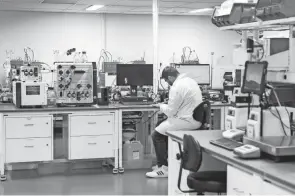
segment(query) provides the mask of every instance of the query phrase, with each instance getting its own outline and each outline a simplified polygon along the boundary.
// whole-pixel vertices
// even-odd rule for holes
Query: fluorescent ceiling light
[[[86,11],[94,11],[100,9],[104,7],[104,5],[93,5],[91,6],[87,8],[86,7]]]
[[[215,10],[212,8],[204,8],[202,9],[198,9],[190,11],[189,13],[204,13],[209,12]]]

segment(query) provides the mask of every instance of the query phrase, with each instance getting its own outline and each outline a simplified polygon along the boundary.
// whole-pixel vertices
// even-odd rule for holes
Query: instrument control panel
[[[96,102],[97,94],[97,71],[95,63],[56,63],[56,68],[57,80],[56,84],[57,100],[57,104],[68,105],[81,105],[92,104]]]

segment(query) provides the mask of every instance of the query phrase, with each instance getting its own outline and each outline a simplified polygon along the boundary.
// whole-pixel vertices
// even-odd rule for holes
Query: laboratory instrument
[[[231,99],[232,104],[233,104],[238,107],[241,106],[246,106],[252,102],[252,97],[247,94],[241,92],[241,88],[239,87],[235,87],[233,91],[232,101]]]
[[[263,154],[276,161],[281,161],[291,159],[295,160],[295,136],[264,136],[266,137],[261,137],[256,139],[245,137],[243,139],[243,143],[255,146],[259,148]]]
[[[200,85],[209,85],[211,84],[210,69],[210,65],[208,64],[175,64],[175,68],[178,70],[180,74],[185,74],[189,77],[193,79]]]
[[[225,129],[228,130],[232,129],[245,128],[247,124],[248,114],[248,108],[245,108],[229,107],[228,110],[225,120]]]
[[[131,90],[131,96],[130,97],[126,97],[126,99],[130,98],[130,101],[133,101],[132,97],[137,97],[137,87],[146,85],[147,86],[152,86],[153,84],[153,65],[151,64],[118,64],[117,67],[117,85],[120,86],[130,86]]]
[[[234,154],[241,158],[246,159],[260,158],[261,155],[260,150],[260,149],[252,145],[243,145],[243,146],[235,148],[233,152],[234,152]]]
[[[253,138],[257,138],[260,137],[260,112],[256,111],[251,111],[249,117],[247,124],[247,130],[246,128],[247,132],[246,132],[247,137]]]
[[[46,83],[42,82],[34,82],[30,81],[26,82],[16,81],[14,82],[13,83],[13,103],[14,103],[16,107],[20,108],[25,107],[39,107],[47,105],[47,88]]]
[[[56,69],[56,74],[57,80],[55,88],[57,93],[57,99],[56,101],[58,106],[67,105],[75,105],[77,106],[92,105],[97,103],[97,71],[95,62],[91,63],[67,63],[59,62],[55,63]]]
[[[256,6],[256,17],[264,21],[279,19],[286,18],[290,17],[295,16],[295,11],[294,13],[295,7],[295,1],[293,0],[259,0]]]
[[[242,139],[245,133],[246,132],[238,129],[229,129],[231,130],[227,130],[222,133],[222,136],[225,138],[239,141],[240,140]]]

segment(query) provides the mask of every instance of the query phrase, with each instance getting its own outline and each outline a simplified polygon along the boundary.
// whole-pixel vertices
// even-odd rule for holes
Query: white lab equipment
[[[243,137],[245,133],[246,132],[238,129],[230,129],[225,131],[222,134],[223,137],[228,139],[239,140],[242,138],[243,138]]]
[[[263,136],[283,136],[288,135],[286,136],[291,136],[290,124],[289,113],[285,107],[272,107],[267,110],[264,110],[263,113],[263,133],[262,131]],[[281,116],[282,122],[281,124],[280,118]],[[283,122],[283,126],[282,124]],[[284,129],[283,127],[284,125]]]
[[[250,114],[249,119],[247,123],[247,137],[252,138],[256,138],[260,137],[260,120],[261,122],[260,117],[260,112],[258,111],[251,111]]]
[[[248,108],[243,108],[229,107],[228,112],[225,119],[225,129],[227,130],[232,129],[245,128],[247,125],[248,112]]]
[[[245,94],[241,92],[241,88],[239,87],[235,87],[237,88],[234,88],[231,102],[233,103],[237,106],[248,106],[248,104],[252,102],[252,98],[247,94]]]
[[[260,151],[260,149],[252,145],[244,145],[240,147],[234,149],[234,155],[235,153],[238,157],[246,159],[249,158],[247,159],[254,158],[259,158],[261,154]]]

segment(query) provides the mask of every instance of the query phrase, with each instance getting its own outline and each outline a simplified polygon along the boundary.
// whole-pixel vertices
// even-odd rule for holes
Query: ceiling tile
[[[114,5],[129,6],[137,7],[146,6],[151,6],[152,8],[152,0],[120,0],[122,1],[118,1],[117,3],[114,3]]]
[[[74,5],[69,7],[65,10],[69,10],[76,11],[74,10],[79,11],[86,11],[84,10],[90,6],[88,5]]]
[[[75,4],[79,1],[77,0],[45,0],[41,3],[52,4]]]
[[[83,5],[81,4],[88,5],[96,5],[94,4],[101,5],[112,5],[120,0],[81,0],[76,4],[80,4]]]
[[[31,3],[20,2],[16,3],[12,2],[0,2],[1,6],[0,7],[2,8],[6,7],[10,9],[9,10],[13,9],[14,7],[16,10],[23,9],[30,9],[35,6],[39,4],[40,3],[35,3],[29,2]]]
[[[138,12],[152,12],[152,7],[136,7],[136,8],[131,11]]]
[[[187,13],[192,10],[188,8],[170,8],[168,9],[160,9],[160,12],[171,13]]]
[[[180,7],[195,9],[206,8],[213,7],[221,4],[218,3],[208,2],[198,2],[194,3],[190,3]]]
[[[174,2],[185,3],[192,2],[190,3],[195,2],[198,0],[159,0],[162,2]]]
[[[41,1],[39,0],[2,0],[2,2],[18,3],[38,3]],[[1,0],[0,0],[0,4],[1,2]]]
[[[187,4],[189,2],[178,2],[164,1],[160,1],[159,6],[159,7],[163,7],[167,8],[176,7]]]
[[[32,9],[47,9],[47,10],[51,9],[56,10],[56,9],[61,10],[69,8],[72,5],[70,4],[47,4],[41,3],[43,4],[36,4],[32,6]]]

